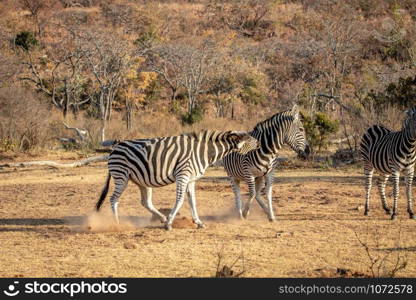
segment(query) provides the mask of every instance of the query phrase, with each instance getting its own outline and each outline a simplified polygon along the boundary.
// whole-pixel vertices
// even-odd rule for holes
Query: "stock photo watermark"
[[[104,281],[93,283],[83,281],[66,283],[60,282],[48,283],[50,282],[40,282],[36,280],[32,282],[19,283],[19,281],[14,281],[3,290],[4,295],[12,297],[22,294],[30,295],[31,294],[53,294],[68,295],[72,297],[79,294],[123,294],[127,293],[127,283],[108,283]]]

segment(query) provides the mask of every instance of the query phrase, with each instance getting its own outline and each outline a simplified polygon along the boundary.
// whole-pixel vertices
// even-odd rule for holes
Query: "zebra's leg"
[[[230,177],[230,180],[232,185],[232,189],[234,193],[235,197],[235,203],[240,219],[243,219],[242,207],[241,198],[240,184],[240,180],[234,177]]]
[[[364,215],[368,216],[369,214],[369,206],[370,196],[372,184],[372,178],[374,170],[375,169],[370,166],[366,166],[365,164],[364,169],[364,173],[366,178],[365,185],[365,208]]]
[[[388,179],[390,175],[388,174],[382,174],[379,179],[378,182],[378,186],[382,204],[383,209],[385,210],[386,214],[390,215],[391,214],[391,210],[388,206],[388,204],[386,198],[385,189]]]
[[[243,213],[243,217],[246,219],[249,213],[250,206],[256,195],[255,184],[255,178],[252,176],[249,177],[245,179],[245,180],[248,186],[249,192],[249,198],[244,208]]]
[[[272,205],[272,194],[273,176],[273,172],[270,172],[270,173],[266,175],[266,184],[265,188],[266,196],[268,203],[268,209],[269,221],[273,222],[275,219],[274,213]]]
[[[205,228],[205,226],[201,220],[199,218],[196,207],[195,187],[195,181],[192,181],[188,183],[187,193],[188,199],[191,209],[192,216],[194,223],[198,225],[198,228]]]
[[[255,180],[255,194],[256,194],[255,198],[265,213],[268,215],[268,208],[261,198],[261,192],[265,182],[265,177],[263,176],[261,177],[257,177]]]
[[[405,180],[406,189],[406,193],[408,204],[407,210],[409,214],[409,218],[411,219],[415,219],[415,216],[413,210],[413,205],[412,200],[413,202],[412,195],[412,185],[414,173],[414,168],[412,168],[407,170]]]
[[[393,205],[393,212],[391,216],[391,220],[396,220],[397,218],[397,207],[399,195],[399,186],[400,174],[398,171],[394,171],[393,175],[392,173],[393,183],[393,198],[394,196]]]
[[[174,206],[170,213],[166,222],[165,228],[168,230],[171,230],[173,221],[177,213],[183,204],[184,200],[185,193],[188,185],[189,179],[189,177],[185,176],[178,176],[176,179],[176,201]]]
[[[162,213],[153,206],[152,199],[152,188],[148,187],[139,186],[141,194],[141,202],[144,207],[151,212],[154,216],[159,218],[162,223],[165,223],[167,219]]]
[[[110,199],[111,207],[113,214],[117,224],[119,224],[118,208],[118,204],[119,198],[127,186],[128,182],[128,176],[126,176],[122,178],[117,177],[115,178],[114,176],[115,187],[114,191]]]

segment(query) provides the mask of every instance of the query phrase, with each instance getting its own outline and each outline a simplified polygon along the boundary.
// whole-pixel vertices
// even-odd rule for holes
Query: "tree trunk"
[[[172,93],[171,97],[171,101],[174,102],[176,100],[177,94],[177,89],[172,87],[171,86]]]
[[[105,117],[102,121],[104,122],[102,122],[101,135],[101,142],[103,142],[106,140],[105,136],[106,137],[105,133],[107,124],[107,121]]]
[[[127,129],[129,132],[132,128],[132,105],[131,101],[129,101],[126,97],[126,123]]]

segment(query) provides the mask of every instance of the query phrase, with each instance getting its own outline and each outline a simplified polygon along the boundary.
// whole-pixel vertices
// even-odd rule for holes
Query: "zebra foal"
[[[260,142],[260,147],[244,154],[235,152],[224,157],[223,162],[224,167],[231,181],[233,192],[234,192],[236,205],[240,218],[244,218],[248,215],[250,206],[254,197],[267,215],[270,221],[274,221],[275,218],[272,206],[272,195],[273,171],[277,164],[278,150],[282,148],[283,144],[287,144],[296,152],[301,156],[305,156],[309,155],[310,150],[306,140],[303,125],[300,119],[298,105],[294,105],[290,110],[280,112],[265,120],[257,124],[253,130],[249,134]],[[240,189],[240,181],[244,181],[248,185],[249,191],[249,198],[243,211],[242,207]],[[268,203],[268,206],[260,199],[261,190],[264,184]]]
[[[178,136],[123,141],[117,144],[110,154],[108,161],[108,174],[105,185],[96,206],[98,212],[108,192],[110,178],[114,178],[115,189],[110,199],[112,211],[118,223],[118,204],[119,198],[130,180],[140,187],[142,205],[165,224],[166,229],[170,230],[174,219],[184,200],[185,193],[187,194],[192,214],[192,218],[199,228],[204,226],[197,213],[195,195],[195,181],[202,176],[209,166],[233,151],[248,151],[257,147],[258,142],[245,132],[231,131],[226,132],[206,130],[196,134],[186,134]],[[176,182],[176,203],[167,218],[154,207],[152,201],[152,188],[164,186]]]
[[[383,208],[387,214],[391,214],[391,220],[397,219],[397,203],[399,195],[399,186],[400,172],[404,171],[407,201],[407,211],[411,219],[415,219],[412,201],[412,184],[414,173],[414,168],[416,157],[416,106],[406,111],[407,116],[400,131],[392,131],[380,125],[375,125],[367,129],[362,137],[360,145],[360,151],[363,161],[365,178],[365,208],[364,215],[369,215],[369,208],[370,194],[372,186],[372,177],[375,170],[380,173],[380,178],[378,182],[379,191]],[[386,183],[391,175],[393,179],[393,211],[391,211],[387,204],[385,191]]]

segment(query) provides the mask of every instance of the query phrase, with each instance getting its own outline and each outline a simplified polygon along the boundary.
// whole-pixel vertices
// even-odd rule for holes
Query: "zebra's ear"
[[[408,109],[403,112],[409,117],[413,116],[412,115],[411,111],[412,110]]]
[[[294,120],[298,120],[299,118],[299,108],[297,104],[294,104],[291,110],[291,113],[294,118]]]
[[[413,107],[405,111],[406,115],[409,117],[414,117],[416,116],[415,111],[416,113],[416,107]]]

